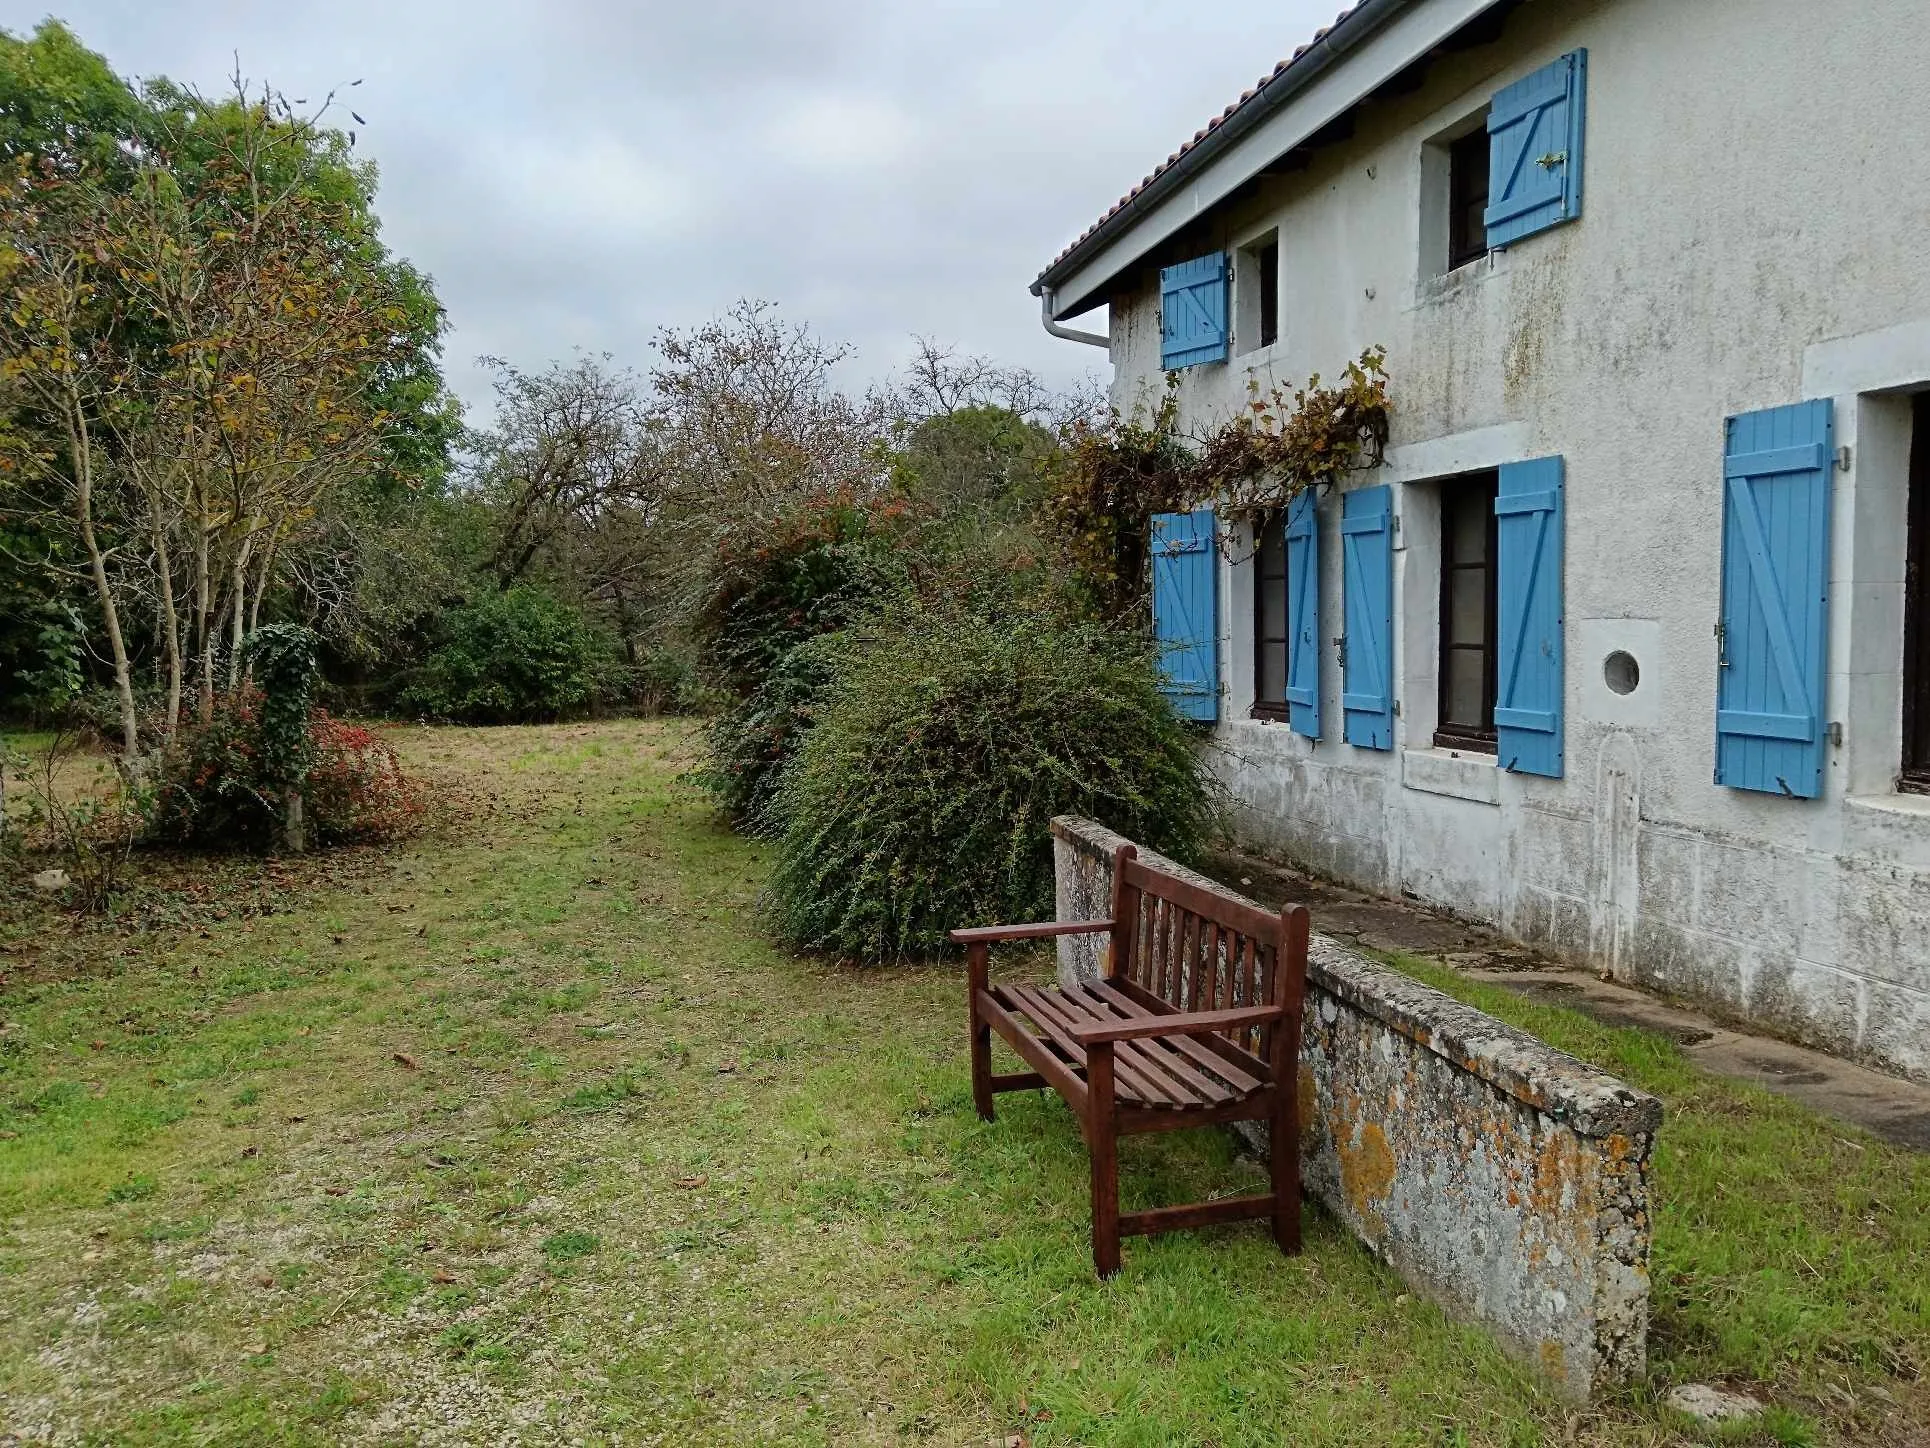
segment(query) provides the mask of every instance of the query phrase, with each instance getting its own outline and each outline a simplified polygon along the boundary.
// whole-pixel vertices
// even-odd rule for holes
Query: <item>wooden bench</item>
[[[1120,1267],[1120,1238],[1255,1218],[1270,1218],[1275,1241],[1288,1254],[1299,1251],[1298,1064],[1308,940],[1308,913],[1300,905],[1272,914],[1140,863],[1131,845],[1115,855],[1111,919],[963,929],[950,934],[968,949],[972,1090],[979,1117],[992,1120],[996,1092],[1053,1086],[1079,1116],[1090,1155],[1094,1263],[1101,1277]],[[1119,1136],[1242,1120],[1270,1122],[1271,1192],[1121,1215],[1118,1208],[1117,1145]],[[1111,935],[1103,977],[1068,989],[990,983],[989,946],[1100,931]],[[991,1070],[990,1035],[994,1029],[1033,1070],[996,1076]]]

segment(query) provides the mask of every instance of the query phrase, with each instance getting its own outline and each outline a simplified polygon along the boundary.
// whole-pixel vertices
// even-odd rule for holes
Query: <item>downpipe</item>
[[[1061,339],[1110,349],[1110,336],[1066,327],[1058,323],[1053,316],[1055,293],[1051,288],[1042,288],[1040,292],[1042,324],[1049,335]]]

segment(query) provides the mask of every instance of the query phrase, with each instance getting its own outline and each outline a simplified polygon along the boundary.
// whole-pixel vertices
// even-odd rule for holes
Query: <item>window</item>
[[[1244,353],[1273,345],[1279,336],[1279,247],[1276,233],[1238,252],[1236,282],[1238,313],[1236,328],[1237,351]]]
[[[1494,712],[1497,619],[1496,556],[1498,474],[1487,472],[1444,483],[1440,489],[1442,551],[1440,617],[1439,713],[1435,741],[1438,746],[1493,752],[1496,747]]]
[[[1918,394],[1913,400],[1912,435],[1909,469],[1909,507],[1906,568],[1903,686],[1903,751],[1900,787],[1910,792],[1930,793],[1930,394]]]
[[[1448,188],[1449,194],[1448,269],[1454,269],[1483,257],[1489,252],[1485,216],[1490,190],[1490,141],[1484,125],[1448,146]]]
[[[1289,715],[1286,693],[1288,678],[1288,574],[1284,519],[1276,513],[1257,529],[1255,556],[1254,649],[1255,699],[1253,717],[1285,720]]]

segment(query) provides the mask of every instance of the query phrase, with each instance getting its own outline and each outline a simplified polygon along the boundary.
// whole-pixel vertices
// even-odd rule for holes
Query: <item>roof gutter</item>
[[[1063,326],[1055,320],[1055,308],[1056,294],[1052,288],[1035,285],[1031,290],[1040,295],[1042,323],[1046,332],[1056,338],[1110,349],[1110,339],[1108,335],[1079,330]]]
[[[1117,237],[1276,110],[1308,86],[1398,12],[1414,4],[1416,0],[1364,0],[1255,91],[1254,95],[1188,150],[1039,276],[1029,289],[1048,306],[1048,331],[1055,326],[1050,309],[1057,286],[1091,255]]]

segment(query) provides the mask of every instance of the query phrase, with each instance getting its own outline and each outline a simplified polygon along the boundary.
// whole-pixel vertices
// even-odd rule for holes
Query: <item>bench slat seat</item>
[[[1151,1108],[1186,1110],[1219,1105],[1255,1093],[1267,1079],[1266,1064],[1241,1051],[1248,1069],[1242,1069],[1185,1036],[1119,1043],[1116,1048],[1121,1104]],[[1179,1013],[1170,1007],[1155,1012],[1115,991],[1108,993],[1089,984],[1069,990],[1009,985],[993,986],[989,995],[1010,1014],[1027,1019],[1047,1048],[1083,1076],[1086,1069],[1086,1050],[1066,1028],[1077,1023],[1105,1024]]]
[[[1079,1115],[1092,1159],[1094,1264],[1102,1277],[1118,1270],[1120,1237],[1268,1217],[1283,1251],[1298,1251],[1300,1186],[1297,1123],[1298,1058],[1308,933],[1304,906],[1273,914],[1138,862],[1134,847],[1122,846],[1115,856],[1113,911],[1108,920],[983,927],[952,932],[968,952],[973,1094],[980,1117],[992,1120],[994,1095],[1005,1091],[1053,1086]],[[1123,1135],[1242,1120],[1271,1124],[1271,1193],[1122,1215],[1118,1209],[1117,1140]],[[1061,988],[989,981],[989,946],[1103,931],[1111,937],[1104,975]],[[991,1071],[990,1038],[995,1031],[1033,1069],[1001,1076]]]

